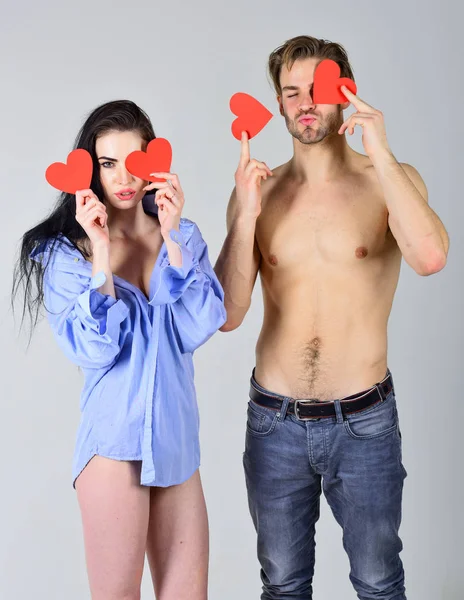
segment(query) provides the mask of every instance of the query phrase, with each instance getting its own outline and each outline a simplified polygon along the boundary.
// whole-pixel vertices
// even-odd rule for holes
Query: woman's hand
[[[184,204],[184,194],[177,175],[169,173],[153,173],[150,175],[167,180],[164,182],[155,182],[148,185],[143,190],[149,191],[158,187],[155,197],[155,202],[158,207],[158,216],[161,227],[161,233],[163,238],[168,239],[170,231],[173,229],[179,231],[180,220]]]
[[[93,248],[97,246],[109,246],[109,230],[107,224],[107,211],[104,205],[90,189],[78,190],[76,193],[76,220],[82,227],[89,238]]]

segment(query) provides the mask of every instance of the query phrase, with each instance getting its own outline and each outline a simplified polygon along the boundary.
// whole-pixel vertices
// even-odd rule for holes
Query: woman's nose
[[[121,166],[117,171],[116,176],[117,176],[117,180],[120,185],[127,185],[133,181],[133,177],[126,168]]]

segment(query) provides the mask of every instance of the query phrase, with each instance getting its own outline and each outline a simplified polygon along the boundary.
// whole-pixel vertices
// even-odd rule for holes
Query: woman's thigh
[[[157,600],[205,600],[207,596],[207,588],[209,549],[209,539],[207,513],[199,471],[196,471],[192,477],[182,484],[165,488],[155,488],[151,490],[149,523],[147,543],[147,552]]]
[[[137,600],[140,596],[140,587],[143,571],[149,515],[150,488],[140,486],[140,462],[119,461],[95,456],[88,464],[76,481],[76,488],[83,524],[86,560],[92,600]]]

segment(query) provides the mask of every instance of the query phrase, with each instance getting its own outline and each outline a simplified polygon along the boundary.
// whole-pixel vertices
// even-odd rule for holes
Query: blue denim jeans
[[[350,579],[360,600],[405,600],[404,573],[400,555],[403,546],[398,534],[400,525],[403,483],[406,473],[402,463],[401,440],[394,388],[384,401],[354,414],[342,415],[339,400],[335,401],[337,416],[300,422],[294,415],[285,415],[289,399],[282,396],[283,404],[280,411],[258,405],[250,400],[248,407],[246,444],[243,458],[250,511],[257,533],[257,542],[263,587],[262,600],[311,600],[315,557],[315,526],[319,516],[320,497],[322,489],[335,518],[343,529],[343,544],[350,560]],[[255,382],[259,390],[270,393]]]

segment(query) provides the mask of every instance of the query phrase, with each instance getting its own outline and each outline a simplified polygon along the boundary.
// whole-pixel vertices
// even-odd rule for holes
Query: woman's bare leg
[[[150,488],[140,486],[140,462],[119,461],[95,456],[76,480],[76,489],[82,517],[87,567],[92,600],[139,600],[145,553],[149,515]]]
[[[199,472],[197,471],[190,479],[182,484],[166,488],[152,488],[150,500],[150,516],[147,540],[147,552],[157,600],[205,600],[207,596],[208,562],[209,558],[209,537],[207,513]]]

